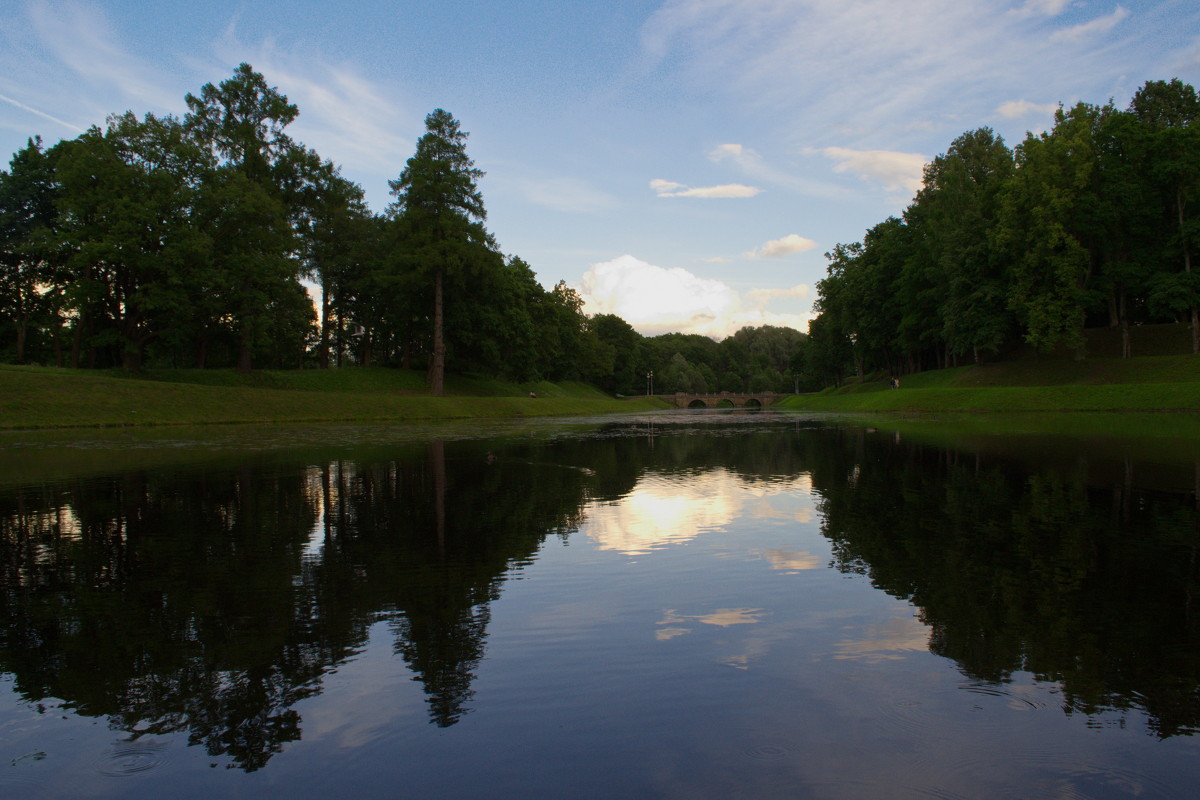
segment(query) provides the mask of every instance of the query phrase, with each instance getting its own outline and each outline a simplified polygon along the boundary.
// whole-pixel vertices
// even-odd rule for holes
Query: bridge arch
[[[783,396],[772,392],[754,393],[734,393],[730,392],[714,393],[695,393],[679,392],[672,395],[658,395],[671,402],[676,408],[694,409],[718,407],[749,408],[761,409],[771,405]]]

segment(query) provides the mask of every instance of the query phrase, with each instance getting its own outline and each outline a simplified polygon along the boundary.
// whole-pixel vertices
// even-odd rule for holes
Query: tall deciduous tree
[[[229,295],[239,347],[238,370],[249,372],[255,347],[270,324],[267,318],[275,301],[287,304],[294,295],[300,269],[297,210],[302,207],[300,188],[312,181],[309,174],[319,169],[319,159],[293,143],[284,130],[298,116],[298,109],[276,88],[268,85],[262,75],[243,62],[228,81],[203,86],[199,96],[186,95],[189,112],[184,119],[186,129],[225,161],[212,180],[211,195],[220,198],[217,206],[210,205],[221,251],[216,263],[228,273],[214,278]]]
[[[13,155],[8,172],[0,171],[0,317],[6,317],[13,323],[15,331],[15,354],[17,363],[24,363],[30,327],[41,317],[49,316],[50,299],[58,294],[52,269],[53,259],[48,237],[56,219],[55,200],[58,192],[50,157],[39,139],[29,139],[27,147]]]
[[[998,212],[998,194],[1013,169],[1012,153],[988,127],[962,134],[955,139],[945,155],[937,156],[925,170],[924,187],[916,199],[937,231],[929,246],[935,251],[938,269],[945,283],[946,293],[940,311],[946,345],[952,356],[970,352],[978,364],[982,351],[996,352],[1004,342],[1012,326],[1011,317],[1005,307],[1005,279],[1002,260],[988,244]]]
[[[1188,208],[1200,192],[1200,98],[1193,86],[1175,80],[1147,82],[1133,97],[1129,109],[1145,128],[1147,139],[1147,171],[1169,206],[1175,235],[1169,242],[1183,273],[1161,277],[1156,294],[1161,298],[1159,305],[1175,310],[1186,309],[1191,323],[1193,352],[1200,353],[1200,279],[1193,271],[1192,252],[1200,235],[1200,224]]]
[[[189,284],[188,273],[207,247],[192,215],[197,187],[209,163],[205,153],[194,145],[177,120],[148,114],[143,120],[130,113],[111,117],[104,134],[96,127],[66,145],[57,159],[57,175],[62,187],[58,236],[68,256],[72,276],[67,292],[75,307],[87,307],[98,326],[99,343],[117,345],[124,369],[140,369],[146,344],[181,316],[199,287]]]
[[[1009,306],[1024,326],[1026,341],[1043,350],[1060,343],[1081,350],[1089,284],[1102,256],[1103,228],[1097,133],[1114,109],[1079,103],[1070,109],[1057,110],[1054,129],[1037,137],[1031,133],[1017,149],[1017,170],[1006,186],[996,240],[1013,256],[1013,278],[1009,290]]]
[[[430,277],[433,289],[432,322],[432,350],[428,373],[432,394],[443,394],[446,357],[444,325],[444,290],[447,276],[458,278],[497,262],[498,257],[492,238],[484,226],[486,210],[476,182],[484,174],[467,155],[465,145],[468,135],[450,113],[438,108],[425,118],[426,132],[418,142],[415,153],[397,179],[388,183],[396,199],[390,208],[401,235],[400,266]]]

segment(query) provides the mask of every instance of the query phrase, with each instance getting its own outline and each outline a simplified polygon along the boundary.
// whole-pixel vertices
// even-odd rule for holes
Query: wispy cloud
[[[20,109],[55,123],[77,133],[83,133],[84,129],[78,126],[37,109],[4,95],[0,95],[0,100]]]
[[[821,148],[818,152],[835,161],[834,171],[840,173],[849,172],[864,180],[872,181],[880,184],[889,191],[905,190],[916,192],[922,184],[924,166],[928,159],[919,154],[877,150],[856,150],[840,147]]]
[[[717,146],[709,152],[707,157],[716,164],[729,163],[733,165],[744,175],[756,181],[767,183],[795,192],[826,198],[845,197],[846,191],[827,182],[794,174],[771,165],[756,150],[737,143],[728,143]]]
[[[135,55],[125,46],[101,9],[94,5],[76,2],[56,3],[36,2],[29,5],[29,18],[34,34],[59,63],[67,67],[78,81],[97,89],[102,97],[117,97],[129,108],[155,111],[177,107],[182,104],[182,96],[171,86],[172,82],[162,69]],[[125,109],[110,107],[109,112]]]
[[[1104,34],[1110,31],[1129,15],[1129,11],[1123,7],[1118,5],[1111,14],[1077,25],[1060,30],[1049,37],[1051,42],[1070,42],[1075,43]]]
[[[241,39],[234,19],[214,49],[219,62],[234,65],[245,60],[300,108],[301,114],[290,130],[294,136],[332,160],[351,169],[369,169],[377,174],[398,174],[421,132],[419,115],[410,111],[395,87],[387,87],[367,77],[358,66],[329,58],[309,46],[282,47],[274,40],[247,42]],[[223,80],[233,71],[230,65],[228,74],[214,77],[213,82]]]
[[[711,199],[716,198],[745,198],[752,197],[760,193],[762,189],[742,184],[726,184],[704,187],[689,187],[684,184],[655,178],[648,183],[659,197],[686,197]]]
[[[676,69],[696,90],[731,98],[756,117],[762,128],[787,131],[798,148],[838,147],[862,151],[911,150],[924,146],[930,134],[949,140],[963,129],[963,120],[981,120],[1013,94],[1014,87],[1038,85],[1048,97],[1078,96],[1081,86],[1118,81],[1127,71],[1137,43],[1104,41],[1109,47],[1096,47],[1096,38],[1105,36],[1129,14],[1123,7],[1092,22],[1059,31],[1054,42],[1044,20],[1057,20],[1069,7],[1064,0],[1034,0],[1021,6],[1023,15],[993,0],[781,0],[748,3],[743,0],[668,0],[643,28],[644,52],[663,69]],[[1004,52],[1005,69],[997,69],[995,53]]]
[[[1054,17],[1063,13],[1075,0],[1028,0],[1012,13],[1022,18],[1031,17]]]

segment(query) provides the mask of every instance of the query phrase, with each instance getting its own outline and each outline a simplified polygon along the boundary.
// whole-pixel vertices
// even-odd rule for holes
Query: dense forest
[[[459,121],[440,108],[429,114],[414,155],[390,184],[394,201],[381,215],[368,210],[361,187],[341,176],[339,168],[285,133],[300,111],[246,63],[228,79],[185,97],[188,111],[182,118],[126,113],[49,148],[34,137],[0,176],[0,361],[84,368],[233,367],[240,369],[383,365],[428,369],[432,392],[441,393],[444,370],[518,380],[585,380],[618,394],[677,391],[790,390],[795,356],[802,333],[786,328],[746,328],[719,344],[703,336],[643,337],[618,316],[584,314],[580,296],[563,282],[547,292],[522,258],[502,255],[486,226],[486,210]],[[318,311],[303,282],[320,287]]]
[[[1129,327],[1162,322],[1190,323],[1193,352],[1200,352],[1200,275],[1192,267],[1193,243],[1200,233],[1200,101],[1194,88],[1177,80],[1147,82],[1125,110],[1082,103],[1058,109],[1053,127],[1010,148],[987,127],[964,133],[925,168],[923,187],[905,211],[868,229],[862,241],[833,247],[808,334],[776,327],[745,328],[720,343],[697,334],[644,337],[618,316],[584,314],[582,298],[562,281],[547,291],[523,258],[502,254],[486,225],[486,210],[459,121],[440,108],[429,115],[414,154],[389,184],[394,200],[381,214],[367,208],[362,187],[342,177],[339,168],[285,133],[300,111],[246,63],[228,79],[187,96],[184,117],[118,114],[77,137],[48,147],[33,137],[0,174],[0,361],[90,368],[395,366],[428,370],[431,391],[440,394],[445,370],[515,380],[584,380],[616,394],[812,389],[880,371],[896,374],[985,360],[1023,343],[1045,350],[1082,347],[1085,327],[1119,327],[1125,356],[1132,355]],[[319,287],[315,307],[304,282]]]
[[[891,217],[869,229],[862,241],[833,248],[801,360],[807,385],[837,384],[848,374],[901,373],[981,361],[1023,343],[1044,351],[1063,347],[1081,352],[1085,327],[1120,328],[1123,357],[1132,356],[1129,327],[1155,323],[1190,324],[1193,352],[1200,352],[1200,275],[1193,269],[1192,255],[1200,229],[1200,105],[1195,88],[1176,80],[1146,82],[1125,109],[1084,103],[1058,109],[1051,130],[1028,136],[1012,150],[987,127],[965,133],[924,169],[924,186],[900,218]]]

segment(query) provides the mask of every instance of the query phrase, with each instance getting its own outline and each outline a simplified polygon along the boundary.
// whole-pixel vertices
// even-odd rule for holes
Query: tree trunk
[[[1122,351],[1121,358],[1127,359],[1132,357],[1132,352],[1128,319],[1126,311],[1126,294],[1123,290],[1120,295],[1119,310],[1119,314],[1121,333],[1121,345]]]
[[[249,374],[252,370],[252,354],[250,344],[250,337],[248,332],[244,332],[240,338],[237,368],[238,372],[245,374]]]
[[[28,323],[28,319],[23,318],[16,320],[16,364],[25,364],[25,353],[27,337]]]
[[[76,369],[80,368],[82,347],[83,329],[82,319],[77,319],[73,327],[72,338],[71,358],[70,363],[71,368]]]
[[[341,315],[338,315],[334,338],[335,344],[335,361],[336,367],[340,369],[343,365],[344,338],[344,324]]]
[[[142,348],[140,344],[131,342],[127,342],[122,353],[122,368],[127,371],[134,372],[140,371],[142,367]]]
[[[1183,196],[1183,185],[1177,185],[1176,204],[1178,220],[1184,259],[1184,269],[1187,274],[1192,273],[1190,253],[1186,232],[1184,209],[1185,202]],[[1193,354],[1200,354],[1200,311],[1194,304],[1190,310]]]
[[[444,382],[445,348],[443,326],[443,272],[440,266],[435,271],[433,335],[433,349],[428,376],[431,393],[436,396],[444,394]]]
[[[329,293],[327,288],[323,282],[322,287],[321,322],[321,326],[320,343],[318,349],[318,367],[321,369],[329,369],[329,314],[330,310]]]
[[[197,339],[196,348],[196,355],[195,368],[200,369],[206,369],[206,364],[209,340],[207,336],[202,336]]]
[[[372,337],[369,333],[362,336],[360,345],[361,349],[360,364],[363,368],[371,366],[372,352]]]

